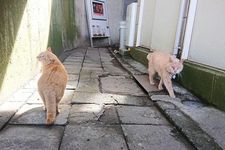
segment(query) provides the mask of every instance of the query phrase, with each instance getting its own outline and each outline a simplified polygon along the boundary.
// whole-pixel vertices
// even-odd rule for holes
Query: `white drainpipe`
[[[182,29],[182,28],[184,24],[183,25],[183,20],[185,16],[185,12],[187,3],[187,0],[181,0],[180,10],[179,15],[177,27],[176,36],[174,46],[173,55],[177,56],[178,52],[178,49],[180,49],[180,44],[179,46],[181,37]]]
[[[190,47],[191,39],[194,23],[195,16],[197,5],[197,0],[191,0],[190,3],[188,15],[187,24],[185,32],[184,42],[183,44],[183,48],[182,52],[181,59],[187,59],[188,57]]]

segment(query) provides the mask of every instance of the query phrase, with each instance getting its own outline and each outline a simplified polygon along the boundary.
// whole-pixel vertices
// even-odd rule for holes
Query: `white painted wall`
[[[225,70],[225,1],[223,0],[198,0],[198,1],[195,20],[192,37],[189,54],[188,59],[197,62],[218,68]]]
[[[86,15],[85,3],[84,0],[74,0],[75,4],[75,13],[76,25],[78,33],[78,36],[76,42],[76,47],[79,47],[90,46],[90,44],[88,28],[87,22]],[[119,45],[119,22],[123,20],[123,16],[124,0],[108,0],[108,13],[111,38],[111,44],[114,45]],[[95,42],[95,46],[97,46],[96,44]]]
[[[180,0],[157,0],[156,3],[155,12],[152,35],[151,48],[156,50],[165,51],[172,53],[173,52],[174,44],[176,33],[177,25],[179,14],[180,4]]]
[[[140,8],[143,10],[139,10],[139,14],[141,14],[140,11],[142,11],[143,16],[139,16],[140,18],[138,19],[142,21],[138,23],[138,25],[140,29],[137,34],[141,37],[139,37],[140,43],[137,45],[140,46],[148,48],[152,48],[151,47],[152,31],[154,19],[155,10],[155,6],[156,0],[139,0],[138,2],[140,6],[141,4],[139,3],[143,3],[143,8]]]

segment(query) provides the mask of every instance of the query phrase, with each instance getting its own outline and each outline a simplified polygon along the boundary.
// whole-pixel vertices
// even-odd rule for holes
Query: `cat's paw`
[[[157,84],[153,81],[150,81],[151,86],[152,85],[153,85]]]
[[[160,90],[163,90],[163,87],[162,86],[158,86],[159,91]]]
[[[49,125],[50,125],[54,124],[55,118],[53,114],[49,114],[47,115],[46,124]]]

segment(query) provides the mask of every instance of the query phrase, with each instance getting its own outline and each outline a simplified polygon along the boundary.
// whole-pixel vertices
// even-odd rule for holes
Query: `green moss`
[[[225,111],[225,71],[219,70],[212,67],[210,67],[196,63],[191,62],[187,60],[184,64],[184,68],[182,72],[181,71],[181,75],[177,80],[177,81],[205,102],[214,105],[220,109],[224,111]],[[130,55],[136,60],[147,66],[147,61],[146,57],[149,51],[141,48],[132,48],[130,52]]]
[[[184,65],[184,70],[183,68],[182,74],[178,80],[182,85],[191,91],[207,103],[212,104],[221,109],[225,111],[225,103],[224,99],[225,95],[225,72],[214,68],[205,66],[198,64],[190,62],[186,62]]]
[[[73,0],[54,0],[52,3],[52,10],[50,30],[50,33],[48,45],[51,46],[54,51],[55,54],[59,55],[62,51],[64,49],[72,49],[74,46],[74,42],[76,38],[77,35],[75,23],[74,2]]]
[[[148,61],[146,57],[147,57],[148,52],[140,48],[131,48],[130,53],[130,54],[133,58],[146,66],[148,65]]]

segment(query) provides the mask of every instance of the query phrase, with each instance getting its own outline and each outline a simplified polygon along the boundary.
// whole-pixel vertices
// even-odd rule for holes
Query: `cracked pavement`
[[[1,150],[12,150],[17,149],[25,150],[29,149],[52,150],[58,149],[63,150],[68,150],[72,149],[77,150],[149,150],[188,150],[194,148],[186,139],[164,116],[153,103],[150,99],[148,94],[143,90],[129,73],[120,64],[113,56],[107,48],[80,48],[69,52],[63,63],[67,70],[69,75],[69,79],[64,96],[59,107],[61,111],[57,117],[55,124],[51,126],[45,126],[45,113],[42,109],[42,102],[38,95],[36,84],[38,79],[38,75],[26,85],[15,93],[11,98],[1,103],[0,108],[0,144]],[[151,91],[155,91],[154,87]]]

